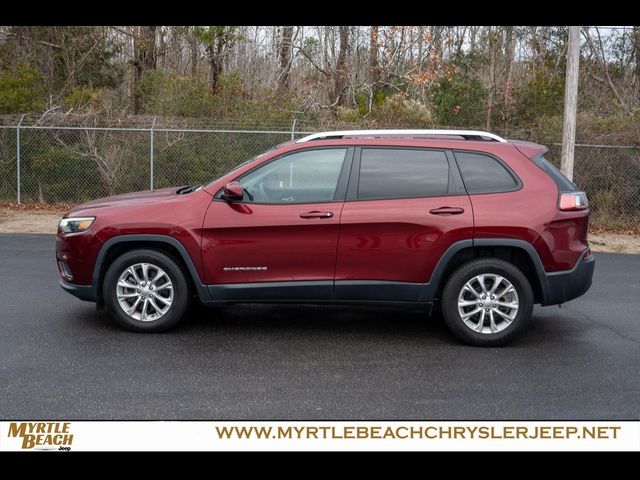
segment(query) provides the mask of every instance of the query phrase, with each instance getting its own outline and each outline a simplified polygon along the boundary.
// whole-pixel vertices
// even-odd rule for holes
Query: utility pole
[[[562,146],[561,163],[561,172],[571,180],[573,179],[576,118],[578,86],[579,76],[580,40],[580,26],[569,26],[569,31],[567,55],[566,70],[565,93]]]

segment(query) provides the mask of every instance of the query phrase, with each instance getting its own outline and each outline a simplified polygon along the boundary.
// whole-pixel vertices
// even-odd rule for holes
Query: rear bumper
[[[545,273],[546,285],[546,291],[542,305],[553,305],[567,302],[580,296],[587,292],[591,285],[595,264],[595,258],[592,252],[586,260],[584,256],[587,252],[585,250],[572,270],[566,271],[550,273]]]
[[[71,294],[82,300],[92,302],[96,302],[97,297],[96,293],[96,289],[91,285],[76,285],[68,283],[63,280],[60,280],[59,283],[62,289]]]

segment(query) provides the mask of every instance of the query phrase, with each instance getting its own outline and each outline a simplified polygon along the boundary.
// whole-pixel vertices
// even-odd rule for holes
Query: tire
[[[459,266],[448,278],[443,291],[441,302],[442,313],[447,326],[454,335],[467,344],[477,346],[497,346],[507,344],[523,331],[532,316],[534,296],[530,283],[525,275],[514,265],[502,259],[487,257],[474,259]],[[497,283],[494,293],[503,294],[498,299],[491,295],[491,289]],[[480,281],[486,286],[483,291]],[[472,293],[467,284],[477,293]]]
[[[191,297],[190,285],[184,271],[176,261],[166,254],[156,250],[146,249],[139,249],[126,252],[113,261],[106,272],[103,284],[103,295],[106,307],[112,319],[120,326],[128,330],[138,332],[163,332],[175,326],[185,315],[189,308]],[[125,312],[125,305],[132,313]],[[123,283],[132,286],[123,287]],[[145,267],[147,273],[145,282]],[[132,305],[138,301],[135,307]]]

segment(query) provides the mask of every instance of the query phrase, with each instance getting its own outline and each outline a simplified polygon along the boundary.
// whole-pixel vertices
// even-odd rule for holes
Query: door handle
[[[333,217],[333,213],[328,211],[312,211],[308,212],[302,213],[299,216],[304,219],[311,219],[318,218],[320,219],[325,218],[329,218]]]
[[[436,215],[456,215],[464,213],[464,209],[460,207],[450,207],[444,206],[446,207],[441,207],[430,210],[430,213]]]

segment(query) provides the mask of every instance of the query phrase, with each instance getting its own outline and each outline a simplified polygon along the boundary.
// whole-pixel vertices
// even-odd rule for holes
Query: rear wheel
[[[155,250],[141,249],[127,252],[116,259],[110,266],[105,275],[103,293],[106,307],[114,321],[128,330],[140,332],[160,332],[170,328],[180,321],[188,309],[191,297],[189,283],[183,270],[170,256]]]
[[[449,276],[442,295],[442,311],[445,322],[453,334],[466,343],[478,346],[496,346],[505,344],[517,336],[530,320],[533,308],[533,293],[529,282],[524,274],[513,264],[497,258],[479,258],[461,265]]]

